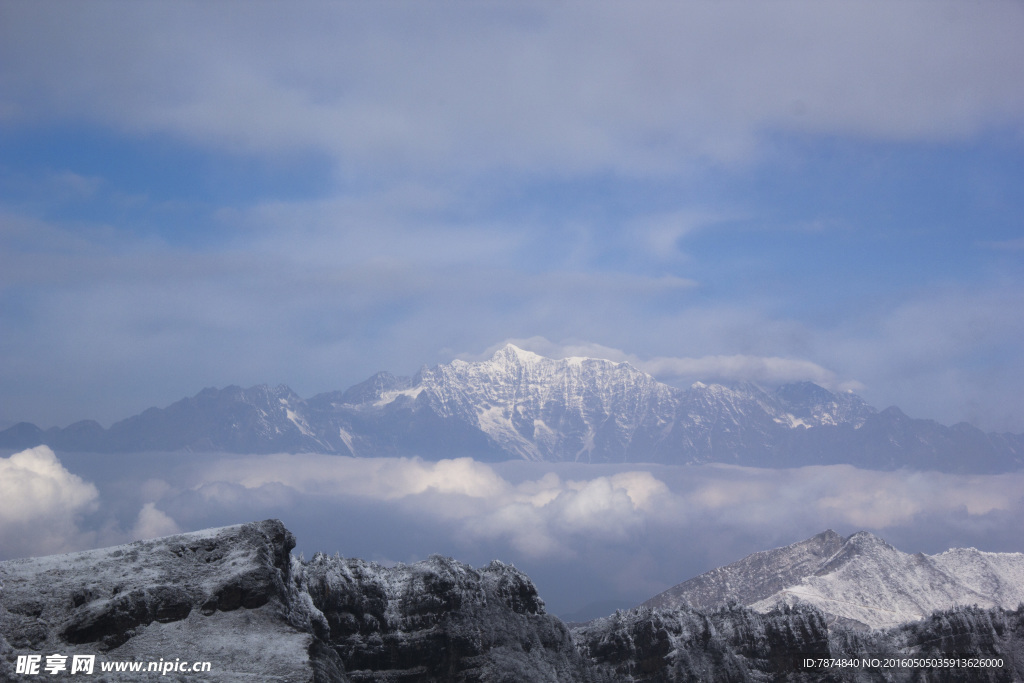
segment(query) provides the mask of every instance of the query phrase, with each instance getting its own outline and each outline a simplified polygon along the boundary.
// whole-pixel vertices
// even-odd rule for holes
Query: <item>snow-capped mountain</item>
[[[1007,471],[1024,466],[1024,435],[986,434],[964,423],[949,428],[931,421],[910,419],[895,407],[878,412],[852,393],[834,393],[809,382],[788,384],[771,391],[746,382],[729,385],[696,383],[685,389],[667,385],[625,363],[593,358],[551,359],[508,345],[483,362],[456,361],[424,369],[411,378],[382,372],[349,389],[302,399],[285,386],[208,389],[163,409],[153,408],[105,429],[91,421],[45,431],[23,422],[0,433],[0,448],[28,448],[44,443],[54,448],[73,451],[194,450],[241,452],[322,452],[364,457],[418,456],[430,459],[468,456],[483,460],[521,459],[547,461],[692,463],[717,462],[770,467],[847,463],[874,469],[912,468],[981,473]]]
[[[832,622],[875,628],[887,628],[922,619],[935,611],[967,606],[1013,609],[1024,601],[1024,553],[985,553],[972,548],[953,549],[936,555],[903,553],[876,536],[862,530],[845,539],[830,530],[806,540],[781,548],[760,552],[677,585],[643,603],[650,608],[675,608],[683,606],[700,610],[713,610],[732,601],[763,613],[780,605],[810,604],[830,617]]]
[[[436,415],[475,426],[503,451],[528,460],[578,460],[591,461],[630,460],[637,450],[634,439],[646,446],[655,446],[672,427],[680,392],[623,363],[587,358],[549,359],[510,345],[498,351],[488,362],[470,363],[459,360],[420,372],[417,382]]]

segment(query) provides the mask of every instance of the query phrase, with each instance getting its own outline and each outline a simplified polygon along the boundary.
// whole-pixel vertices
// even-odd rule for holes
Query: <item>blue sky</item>
[[[946,423],[968,420],[993,431],[1024,429],[1024,46],[1024,6],[1016,2],[590,3],[289,3],[114,3],[47,4],[2,0],[0,9],[0,424],[28,420],[47,428],[90,417],[105,424],[213,386],[287,383],[303,396],[346,387],[381,369],[410,374],[421,365],[479,356],[510,339],[552,355],[584,352],[633,362],[670,382],[753,379],[764,383],[809,379]]]

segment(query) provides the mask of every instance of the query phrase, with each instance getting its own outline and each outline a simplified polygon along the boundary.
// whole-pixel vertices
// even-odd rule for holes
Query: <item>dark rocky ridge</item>
[[[380,373],[348,390],[302,399],[286,386],[210,389],[161,409],[152,408],[104,429],[92,420],[46,430],[22,422],[0,432],[0,448],[19,450],[45,444],[57,450],[85,452],[212,451],[242,453],[311,452],[372,457],[419,456],[428,459],[468,456],[485,461],[520,459],[548,461],[687,463],[717,462],[764,467],[845,464],[880,470],[906,468],[952,472],[993,473],[1024,468],[1024,435],[986,433],[965,423],[948,427],[929,420],[912,419],[894,407],[878,412],[852,393],[834,393],[808,382],[789,384],[770,392],[752,384],[718,385],[697,383],[686,389],[668,386],[626,364],[598,359],[548,359],[508,345],[487,362],[456,362],[423,369],[412,378]]]
[[[513,567],[496,561],[478,570],[438,555],[416,565],[387,568],[363,561],[317,554],[304,569],[303,585],[329,625],[328,641],[341,658],[351,681],[407,680],[414,681],[590,681],[589,668],[575,648],[568,629],[555,617],[545,613],[544,605],[530,579]]]
[[[317,554],[306,564],[288,555],[295,540],[279,521],[270,520],[80,553],[0,563],[0,675],[6,680],[26,680],[13,672],[18,655],[96,654],[98,662],[176,657],[213,663],[211,673],[160,676],[167,681],[411,681],[846,681],[1011,681],[1024,679],[1024,606],[1013,611],[959,607],[895,629],[866,632],[843,629],[811,606],[801,605],[759,613],[735,604],[715,610],[636,608],[570,629],[547,613],[530,579],[515,568],[496,561],[480,570],[436,555],[418,564],[387,567],[359,560]],[[1000,669],[807,671],[798,666],[803,657],[907,656],[932,657],[954,654],[1003,659]],[[153,674],[99,674],[96,680],[152,680]],[[46,678],[77,680],[66,673]]]
[[[684,608],[669,610],[636,609],[617,613],[573,630],[575,641],[596,671],[610,680],[642,683],[697,681],[750,682],[885,681],[889,682],[990,681],[1010,682],[1024,680],[1024,606],[1014,611],[961,608],[934,614],[926,620],[885,631],[852,631],[830,626],[824,614],[809,606],[788,607],[762,614],[735,605],[705,613]],[[1000,660],[1001,668],[936,667],[808,669],[801,665],[806,658],[850,659],[855,658],[948,658],[953,656]]]

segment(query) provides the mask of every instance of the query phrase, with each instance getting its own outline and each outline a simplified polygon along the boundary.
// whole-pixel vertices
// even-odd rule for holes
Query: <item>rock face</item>
[[[289,554],[296,541],[279,521],[267,521],[129,544],[107,549],[0,563],[0,633],[3,637],[0,667],[4,680],[15,680],[16,655],[97,654],[96,674],[103,661],[176,659],[211,662],[211,681],[249,681],[255,671],[269,680],[313,681],[318,671],[340,670],[338,657],[328,649],[317,647],[311,620],[322,619],[295,588]],[[127,674],[119,680],[133,680]]]
[[[544,605],[530,579],[513,567],[496,561],[479,570],[438,555],[416,565],[387,568],[360,560],[316,555],[304,569],[303,585],[329,625],[329,642],[344,662],[351,681],[577,681],[588,680],[586,664],[574,647],[569,631],[558,619],[545,613]]]
[[[813,604],[782,605],[762,613],[735,603],[716,609],[639,607],[570,629],[547,613],[530,579],[515,568],[496,561],[479,570],[437,555],[417,564],[386,567],[360,560],[316,554],[307,564],[289,556],[295,540],[279,521],[271,520],[79,553],[0,563],[0,679],[32,680],[15,672],[19,656],[94,655],[98,681],[153,680],[154,672],[105,672],[104,664],[165,661],[211,662],[210,671],[160,675],[167,681],[449,682],[789,681],[934,681],[967,680],[1013,681],[1024,679],[1024,609],[957,607],[887,631],[849,630]],[[801,662],[813,657],[867,657],[997,657],[1003,664],[989,669],[808,670]],[[836,541],[828,533],[801,548],[774,556],[814,556]],[[46,678],[79,680],[66,669]]]
[[[709,611],[733,601],[763,613],[780,604],[812,604],[831,619],[855,628],[888,628],[919,620],[936,611],[971,605],[1012,609],[1024,602],[1024,553],[985,553],[972,548],[953,549],[937,555],[905,554],[868,532],[858,532],[845,539],[830,530],[806,540],[782,548],[756,553],[735,563],[711,571],[680,584],[643,603],[650,608],[673,608],[682,606]]]
[[[548,613],[527,575],[498,561],[478,570],[438,555],[424,562],[387,568],[373,563],[318,554],[306,565],[289,556],[295,539],[278,520],[269,521],[168,537],[101,550],[0,563],[0,680],[14,680],[17,655],[96,654],[96,674],[103,662],[173,660],[210,661],[209,679],[190,673],[180,680],[249,681],[590,681],[590,669],[574,645],[568,628]],[[138,680],[148,674],[107,674],[111,680]]]
[[[575,640],[599,679],[640,683],[698,681],[751,682],[786,681],[800,682],[835,681],[937,682],[942,681],[1024,681],[1024,607],[1013,611],[962,608],[934,614],[924,621],[883,632],[848,631],[829,623],[826,616],[811,606],[786,607],[763,614],[735,605],[708,613],[682,608],[664,611],[639,608],[617,613],[573,630]],[[987,668],[926,666],[884,666],[886,660],[951,658],[958,656],[989,664]],[[876,659],[880,665],[822,669],[806,667],[806,659]]]
[[[845,463],[871,469],[909,468],[958,472],[992,473],[1024,468],[1024,435],[986,434],[966,423],[947,427],[928,420],[913,420],[894,407],[878,412],[852,393],[834,393],[808,382],[789,384],[770,392],[751,384],[694,384],[686,390],[666,385],[627,364],[592,358],[551,359],[508,345],[483,362],[457,361],[422,370],[412,378],[381,373],[347,390],[302,399],[286,386],[208,389],[163,409],[153,408],[105,429],[91,420],[45,431],[24,422],[0,432],[0,448],[22,449],[44,444],[63,451],[222,451],[242,453],[313,452],[372,457],[419,456],[428,459],[468,456],[481,460],[522,459],[544,461],[691,463],[717,462],[768,467]]]

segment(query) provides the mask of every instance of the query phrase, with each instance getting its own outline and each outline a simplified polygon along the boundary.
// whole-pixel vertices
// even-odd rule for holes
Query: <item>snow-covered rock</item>
[[[586,681],[589,670],[562,621],[547,613],[530,578],[510,565],[495,561],[480,570],[439,555],[417,564],[386,567],[373,563],[318,554],[306,565],[289,555],[296,541],[278,520],[267,521],[183,534],[99,550],[0,562],[0,680],[15,680],[18,656],[95,655],[94,674],[100,675],[103,663],[172,661],[211,662],[209,673],[161,676],[162,680],[334,682],[357,681]],[[154,674],[105,673],[98,680],[150,680]],[[67,670],[46,678],[77,678]]]
[[[354,681],[561,681],[586,681],[587,665],[574,646],[568,629],[555,617],[545,613],[544,604],[529,578],[513,567],[496,561],[478,570],[441,555],[416,564],[387,567],[365,561],[317,554],[304,568],[302,585],[329,623],[329,641],[344,663],[348,676]]]
[[[901,668],[871,672],[856,668],[830,671],[828,681],[1021,680],[1024,675],[1024,610],[958,606],[885,631],[851,630],[828,611],[828,600],[779,601],[772,609],[750,609],[734,601],[723,607],[635,608],[570,629],[548,613],[528,576],[497,560],[479,570],[440,555],[415,564],[387,567],[362,560],[317,554],[306,564],[289,555],[295,540],[279,521],[269,520],[71,554],[0,562],[0,679],[33,680],[16,672],[19,658],[37,657],[44,666],[50,656],[95,655],[94,675],[98,681],[228,681],[343,683],[348,681],[506,683],[581,681],[591,683],[715,680],[744,681],[817,681],[822,672],[800,666],[807,657],[999,657],[1006,665],[989,671]],[[843,539],[828,531],[812,539],[720,570],[693,595],[710,604],[714,586],[726,586],[749,601],[815,568],[830,588],[829,598],[865,600],[873,581],[879,595],[912,599],[920,610],[949,596],[954,575],[960,589],[999,604],[1011,601],[1019,588],[1019,557],[959,549],[934,556],[907,556],[866,533]],[[103,664],[178,661],[211,663],[209,672],[104,672]],[[895,595],[886,582],[912,565],[919,568]],[[80,680],[66,668],[45,678]]]
[[[1024,601],[1024,553],[985,553],[972,548],[950,550],[937,555],[905,554],[869,532],[858,532],[845,539],[830,530],[806,540],[781,548],[755,553],[739,561],[711,571],[677,585],[643,604],[652,608],[688,607],[709,611],[733,601],[764,613],[781,604],[811,604],[836,622],[863,627],[888,628],[923,619],[935,611],[967,606],[1013,609]]]
[[[0,562],[0,652],[0,678],[14,681],[17,655],[68,655],[96,655],[95,676],[104,662],[180,660],[211,663],[208,680],[227,681],[278,680],[313,681],[317,671],[339,671],[340,659],[328,648],[318,648],[311,623],[323,617],[296,593],[291,575],[290,553],[295,539],[279,521],[273,520],[137,542],[106,549],[44,557]],[[138,680],[151,674],[105,674],[109,680]]]

